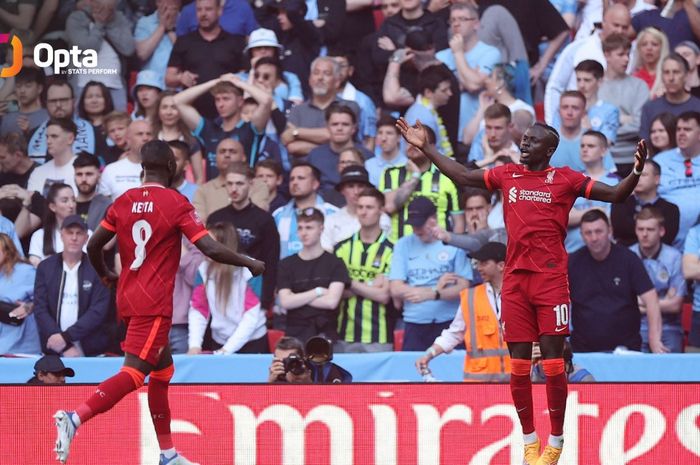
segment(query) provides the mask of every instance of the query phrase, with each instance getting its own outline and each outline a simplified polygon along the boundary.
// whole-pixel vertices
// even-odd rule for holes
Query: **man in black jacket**
[[[103,327],[108,313],[110,295],[82,250],[88,240],[87,225],[79,215],[71,215],[64,220],[61,229],[61,238],[64,245],[64,252],[49,257],[39,264],[36,275],[34,309],[44,352],[57,354],[65,357],[76,356],[93,356],[103,353],[109,344],[109,338]]]
[[[227,169],[225,177],[227,190],[231,204],[214,212],[208,217],[207,224],[212,225],[219,222],[231,223],[236,227],[239,238],[238,251],[266,263],[266,269],[262,276],[262,290],[253,285],[254,289],[259,292],[262,308],[269,309],[274,303],[274,292],[276,284],[277,265],[280,254],[280,237],[272,215],[251,203],[250,194],[254,174],[251,168],[244,162],[234,162]]]

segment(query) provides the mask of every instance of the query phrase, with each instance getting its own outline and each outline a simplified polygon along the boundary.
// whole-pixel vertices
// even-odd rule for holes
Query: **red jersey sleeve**
[[[198,216],[193,206],[182,196],[183,200],[180,205],[180,213],[177,223],[179,228],[192,244],[209,233]]]
[[[112,232],[116,232],[117,228],[116,227],[116,215],[114,205],[115,204],[111,204],[108,208],[104,218],[100,223],[102,227]]]
[[[507,164],[490,169],[484,170],[484,182],[488,190],[491,191],[501,188],[503,176],[507,168]]]
[[[595,182],[594,180],[580,172],[572,170],[566,170],[565,176],[569,182],[577,197],[578,196],[588,198],[590,197],[590,193]]]

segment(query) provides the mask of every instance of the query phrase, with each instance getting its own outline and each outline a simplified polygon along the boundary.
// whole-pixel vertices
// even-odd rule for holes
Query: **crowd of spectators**
[[[281,361],[314,335],[329,339],[337,353],[393,350],[395,329],[401,330],[404,350],[428,350],[455,319],[462,291],[484,282],[475,253],[487,242],[507,242],[501,195],[456,186],[418,150],[402,141],[394,120],[422,121],[436,150],[470,167],[486,168],[519,161],[521,135],[535,120],[545,120],[562,136],[550,164],[579,170],[599,182],[615,184],[630,172],[638,139],[646,138],[651,157],[631,198],[612,206],[580,198],[570,212],[566,249],[570,253],[572,345],[574,351],[614,351],[617,347],[654,352],[700,351],[700,285],[700,229],[700,7],[692,0],[677,0],[662,16],[665,0],[201,0],[0,0],[0,32],[18,35],[23,44],[22,67],[17,76],[0,79],[0,354],[49,354],[67,356],[119,355],[122,332],[114,295],[102,285],[84,252],[86,243],[116,197],[141,184],[141,145],[154,138],[169,142],[178,164],[172,186],[189,199],[215,239],[267,263],[263,276],[208,261],[184,239],[175,293],[171,343],[174,354],[270,352],[269,329],[286,333],[270,371],[271,380],[286,377]],[[75,61],[60,73],[35,63],[35,45],[48,42],[55,50],[94,50],[97,68]],[[646,313],[662,314],[663,344],[648,344]],[[120,273],[119,249],[110,243],[104,252],[108,265]],[[689,338],[682,332],[682,313],[692,300],[693,315]],[[12,63],[12,48],[0,45],[0,62]]]

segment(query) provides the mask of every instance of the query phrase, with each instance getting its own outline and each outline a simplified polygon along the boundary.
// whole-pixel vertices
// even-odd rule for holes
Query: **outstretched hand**
[[[634,169],[636,172],[640,172],[643,170],[648,154],[646,140],[642,139],[638,142],[635,154],[635,160]]]
[[[426,129],[419,120],[416,120],[416,124],[411,127],[405,119],[402,117],[397,120],[396,125],[405,140],[410,144],[422,150],[428,143],[428,135]]]

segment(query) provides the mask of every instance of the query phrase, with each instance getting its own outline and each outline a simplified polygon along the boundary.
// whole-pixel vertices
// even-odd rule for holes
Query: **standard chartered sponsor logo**
[[[515,204],[516,200],[524,201],[528,201],[546,203],[552,203],[552,196],[551,192],[535,190],[531,190],[521,189],[519,190],[514,187],[509,190],[509,202]]]
[[[536,202],[548,203],[552,203],[551,192],[542,191],[534,190],[520,190],[519,195],[519,200],[528,200]]]

